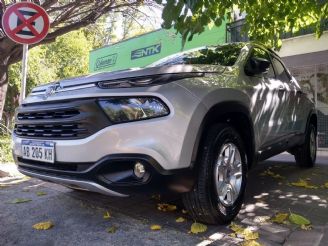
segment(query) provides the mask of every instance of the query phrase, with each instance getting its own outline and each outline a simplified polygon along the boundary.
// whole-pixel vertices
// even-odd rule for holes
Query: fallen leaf
[[[9,203],[13,204],[24,203],[32,201],[33,200],[29,199],[17,198],[18,199],[15,199]]]
[[[311,230],[312,229],[312,225],[301,225],[301,229],[306,230]]]
[[[290,222],[294,223],[295,224],[300,226],[305,225],[309,225],[312,223],[309,220],[302,216],[294,213],[290,213],[289,218]]]
[[[232,229],[236,235],[237,236],[239,236],[245,239],[246,240],[254,240],[259,238],[259,233],[257,232],[255,232],[250,228],[249,227],[245,228],[241,226],[234,223],[231,223],[229,227],[230,227],[231,231]]]
[[[48,194],[47,193],[42,191],[40,191],[36,193],[38,197],[39,196],[43,196]]]
[[[271,220],[271,221],[276,223],[283,224],[286,220],[288,217],[288,213],[277,213]]]
[[[234,223],[231,223],[229,227],[231,227],[229,228],[235,232],[235,233],[240,234],[243,232],[244,228],[241,226]]]
[[[173,205],[164,203],[161,203],[157,204],[157,209],[164,212],[170,211],[168,212],[175,211],[177,209],[176,205]]]
[[[163,229],[162,228],[160,225],[154,224],[155,225],[151,225],[150,228],[150,229],[154,231],[159,230]]]
[[[185,222],[185,219],[182,217],[180,217],[176,219],[176,222],[179,223]]]
[[[104,219],[108,219],[111,218],[111,214],[107,211],[106,211],[103,216]]]
[[[240,245],[243,246],[260,246],[262,245],[258,242],[254,240],[249,240],[244,242]]]
[[[117,231],[118,227],[114,226],[110,226],[112,227],[109,227],[105,230],[109,233],[115,233]]]
[[[55,225],[50,221],[44,221],[46,222],[41,222],[34,225],[33,226],[34,229],[39,230],[47,230],[53,227]]]
[[[245,240],[254,240],[259,238],[259,233],[257,232],[253,232],[250,228],[246,228],[242,234],[244,236]]]
[[[327,182],[323,185],[325,187],[323,188],[328,188],[328,182]]]
[[[184,214],[187,214],[189,212],[187,210],[183,209],[180,211]]]
[[[279,174],[275,173],[268,169],[269,170],[266,170],[259,175],[264,176],[269,176],[273,178],[279,179],[283,179],[286,177],[284,177]]]
[[[290,185],[298,187],[301,187],[309,189],[317,189],[318,187],[314,185],[310,185],[307,180],[301,179],[300,179],[296,182],[294,182],[290,183]]]
[[[191,233],[196,234],[205,232],[207,230],[207,226],[203,224],[195,222],[191,225]]]
[[[252,220],[256,223],[260,223],[261,224],[265,223],[270,220],[270,217],[268,216],[257,216]]]

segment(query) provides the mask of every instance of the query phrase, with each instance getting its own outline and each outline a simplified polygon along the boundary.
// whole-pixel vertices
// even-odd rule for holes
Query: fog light
[[[141,179],[142,178],[143,178],[146,172],[145,170],[145,166],[142,163],[138,162],[134,165],[134,174],[136,177]]]

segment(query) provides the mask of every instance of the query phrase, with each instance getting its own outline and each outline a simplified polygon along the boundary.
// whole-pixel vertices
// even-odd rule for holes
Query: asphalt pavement
[[[208,226],[206,232],[197,234],[190,233],[190,227],[194,221],[183,212],[181,202],[177,196],[169,194],[134,194],[128,198],[122,198],[110,197],[94,193],[77,191],[58,185],[41,181],[36,179],[30,179],[18,174],[14,164],[0,164],[0,245],[148,245],[238,245],[246,242],[241,238],[233,236],[232,231],[227,225],[213,226]],[[316,167],[309,169],[300,169],[295,165],[293,157],[287,154],[283,154],[261,163],[249,173],[245,203],[234,223],[259,233],[259,238],[255,241],[263,245],[295,245],[299,246],[328,245],[328,187],[323,187],[328,180],[328,155],[319,155]],[[304,230],[293,224],[278,224],[268,220],[278,213],[289,213],[292,212],[303,216],[311,221],[312,226],[311,230]],[[54,224],[53,228],[46,230],[37,230],[32,227],[36,223],[50,220]],[[157,209],[158,203],[176,204],[177,210],[170,212],[164,212]],[[300,179],[305,180],[312,188],[299,187],[291,183],[299,183]],[[149,228],[155,224],[162,226],[162,230],[153,231]],[[175,220],[180,217],[186,218],[184,222],[179,223]],[[13,203],[25,199],[31,200],[23,203]],[[111,218],[103,218],[108,211]]]

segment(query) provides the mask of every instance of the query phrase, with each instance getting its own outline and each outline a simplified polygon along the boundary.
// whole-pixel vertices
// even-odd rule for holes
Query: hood
[[[54,82],[39,86],[33,89],[31,93],[41,93],[46,91],[48,87],[56,85],[61,89],[76,87],[86,88],[84,87],[99,82],[105,82],[109,83],[124,79],[132,79],[140,78],[151,77],[159,75],[166,75],[175,74],[180,75],[180,79],[183,74],[185,74],[187,78],[193,74],[198,75],[196,74],[207,73],[222,73],[225,69],[225,67],[217,65],[172,65],[168,66],[153,67],[139,68],[133,68],[131,69],[112,72],[105,72],[88,75],[74,78],[66,79],[60,81]],[[138,81],[134,82],[137,86]]]

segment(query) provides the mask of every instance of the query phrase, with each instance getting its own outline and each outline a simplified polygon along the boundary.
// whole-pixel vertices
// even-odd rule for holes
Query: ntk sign
[[[8,37],[14,41],[18,43],[25,44],[33,44],[39,42],[46,37],[49,29],[49,18],[47,14],[43,8],[33,3],[29,2],[21,2],[13,5],[8,8],[5,12],[2,19],[2,25],[5,32]]]
[[[161,52],[161,44],[156,44],[154,45],[153,45],[146,47],[131,51],[131,60],[132,60],[136,59],[153,55],[157,54]]]

